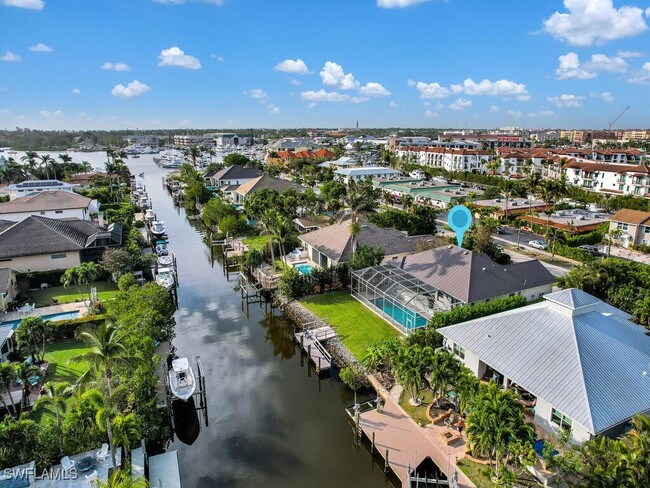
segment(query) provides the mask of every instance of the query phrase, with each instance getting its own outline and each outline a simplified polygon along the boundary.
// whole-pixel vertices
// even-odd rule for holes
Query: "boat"
[[[169,291],[174,287],[174,282],[175,282],[173,274],[171,268],[164,268],[160,267],[156,276],[156,283],[162,287]]]
[[[139,172],[139,177],[142,178],[144,178],[145,174],[146,173],[142,172],[140,174]]]
[[[166,253],[158,256],[157,260],[158,266],[163,267],[172,267],[174,259],[172,255],[168,254],[170,253],[165,249]]]
[[[165,226],[163,221],[155,221],[155,220],[151,222],[150,227],[151,232],[154,237],[160,237],[164,235],[166,231]]]
[[[196,389],[196,383],[194,374],[187,358],[181,357],[183,358],[173,359],[169,374],[169,385],[173,396],[186,402],[192,397]]]
[[[145,213],[145,218],[147,222],[153,222],[155,219],[155,215],[152,209],[147,209]]]
[[[167,242],[164,240],[157,240],[155,243],[155,251],[158,256],[166,256],[170,253],[169,252],[167,248]]]

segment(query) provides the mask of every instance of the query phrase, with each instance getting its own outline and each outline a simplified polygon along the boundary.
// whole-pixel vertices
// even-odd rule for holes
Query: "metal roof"
[[[584,426],[591,434],[598,434],[627,420],[637,414],[650,410],[650,339],[645,328],[630,322],[630,315],[578,290],[570,289],[548,295],[543,302],[437,330],[446,338],[478,356],[485,363]]]

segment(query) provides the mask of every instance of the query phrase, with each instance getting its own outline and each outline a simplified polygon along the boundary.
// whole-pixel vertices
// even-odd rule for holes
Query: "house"
[[[476,173],[486,173],[486,163],[489,163],[493,158],[491,151],[476,149],[458,149],[450,147],[412,146],[404,146],[398,148],[396,154],[405,160],[412,163],[435,168],[442,168],[448,171],[466,171]]]
[[[566,178],[568,183],[585,188],[586,190],[617,195],[629,194],[637,196],[650,196],[650,167],[646,164],[624,164],[612,162],[597,162],[580,159],[567,159],[556,156],[553,158],[554,164],[541,173],[548,178],[556,178],[563,174]]]
[[[0,203],[0,218],[16,222],[24,219],[31,215],[39,215],[51,218],[59,219],[66,218],[77,218],[83,220],[91,220],[91,214],[98,212],[99,204],[97,201],[76,193],[62,190],[49,191],[22,196],[5,203]]]
[[[240,185],[232,193],[235,202],[240,203],[246,200],[249,195],[257,191],[264,189],[275,191],[281,194],[289,190],[293,190],[297,192],[304,192],[305,188],[299,184],[289,181],[272,177],[265,173]]]
[[[29,180],[7,186],[7,190],[10,196],[10,200],[35,193],[49,191],[60,191],[58,190],[73,192],[76,187],[75,185],[57,180]]]
[[[318,167],[329,168],[333,168],[337,169],[339,168],[354,167],[359,166],[359,162],[351,157],[343,156],[335,160],[327,161],[319,164]]]
[[[15,269],[3,267],[4,268],[0,268],[0,312],[5,312],[8,308],[9,304],[15,300],[17,293],[17,286],[16,275],[17,273]]]
[[[486,200],[480,200],[473,202],[477,209],[487,209],[485,208],[495,209],[491,217],[499,219],[505,216],[520,215],[528,213],[539,213],[543,212],[547,209],[553,206],[542,201],[516,197],[512,197],[508,199],[501,198]]]
[[[628,209],[620,209],[617,213],[610,217],[610,232],[616,230],[621,231],[621,235],[617,240],[622,247],[628,248],[634,245],[650,245],[650,212],[646,212]]]
[[[87,221],[79,219],[55,219],[39,216],[29,216],[22,221],[6,227],[0,234],[0,266],[13,268],[23,272],[40,272],[65,269],[76,266],[83,262],[99,259],[106,248],[120,246],[122,242],[122,225],[117,223],[111,224],[106,230]]]
[[[231,187],[240,185],[259,177],[264,173],[261,169],[253,168],[248,168],[238,165],[233,165],[217,171],[209,171],[204,176],[206,186],[220,189],[224,191],[226,187]]]
[[[542,302],[474,320],[438,329],[444,338],[444,347],[455,354],[479,379],[492,378],[506,387],[515,387],[535,397],[533,422],[546,431],[557,432],[561,429],[569,430],[574,442],[583,442],[599,435],[614,436],[622,432],[630,418],[638,414],[650,412],[650,337],[646,328],[630,322],[630,315],[580,290],[568,289],[546,295]]]
[[[604,224],[608,222],[610,215],[602,212],[593,212],[583,209],[572,209],[568,210],[562,210],[556,211],[549,215],[525,215],[520,218],[533,224],[550,227],[571,234],[578,234],[590,232],[598,229]]]
[[[378,166],[365,166],[367,167],[351,168],[341,168],[334,171],[335,177],[338,181],[347,184],[351,181],[359,181],[367,179],[382,178],[397,177],[401,175],[400,171],[391,168]]]
[[[0,323],[0,363],[5,362],[9,360],[9,356],[17,349],[17,345],[14,334],[14,323],[12,322]]]
[[[300,233],[305,233],[320,229],[327,226],[331,224],[331,219],[326,216],[307,216],[303,217],[299,217],[294,219],[293,220],[296,230]]]
[[[350,233],[350,219],[319,229],[298,236],[309,259],[319,266],[325,268],[333,266],[348,261],[352,253],[352,237]],[[386,261],[416,252],[416,241],[423,239],[433,239],[432,235],[422,236],[409,236],[402,232],[393,228],[381,228],[363,220],[358,220],[361,227],[356,239],[357,247],[364,245],[383,248]]]

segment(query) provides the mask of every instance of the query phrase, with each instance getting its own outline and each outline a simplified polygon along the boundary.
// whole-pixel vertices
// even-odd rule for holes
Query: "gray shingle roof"
[[[34,212],[48,210],[58,210],[86,208],[91,204],[92,200],[82,195],[67,191],[48,191],[38,193],[31,195],[17,198],[9,202],[4,203],[0,203],[0,216],[4,213],[23,212]]]
[[[9,268],[0,268],[0,294],[1,294],[7,291],[9,286],[9,282],[11,274],[11,269]]]
[[[100,230],[88,222],[78,219],[54,219],[38,216],[31,216],[0,233],[0,258],[4,258],[80,250],[86,248],[92,241],[94,237]]]
[[[443,336],[475,354],[484,362],[584,426],[593,434],[597,434],[623,422],[635,415],[650,409],[650,339],[646,329],[629,321],[631,315],[577,290],[565,290],[561,292],[546,295],[546,301],[510,311],[439,329]]]
[[[444,246],[407,256],[403,260],[400,267],[421,280],[441,290],[466,303],[472,303],[517,292],[535,287],[553,283],[555,279],[539,261],[533,260],[505,265],[495,264],[488,255],[475,253],[455,246]]]
[[[272,177],[266,173],[256,178],[242,184],[235,191],[240,194],[245,196],[258,190],[265,189],[276,191],[279,193],[283,193],[290,189],[300,192],[305,191],[304,187],[296,183],[289,181]]]
[[[216,173],[213,177],[217,180],[247,179],[259,177],[263,174],[262,170],[255,168],[246,168],[242,166],[238,165],[233,165],[228,167],[224,168]]]
[[[0,219],[0,233],[4,231],[15,224],[16,222],[11,221],[2,219]]]

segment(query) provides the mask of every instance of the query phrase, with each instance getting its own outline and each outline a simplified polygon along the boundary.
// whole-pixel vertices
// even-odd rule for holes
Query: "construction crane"
[[[608,132],[612,127],[615,122],[631,107],[629,106],[627,106],[613,121],[609,122],[608,128]]]

